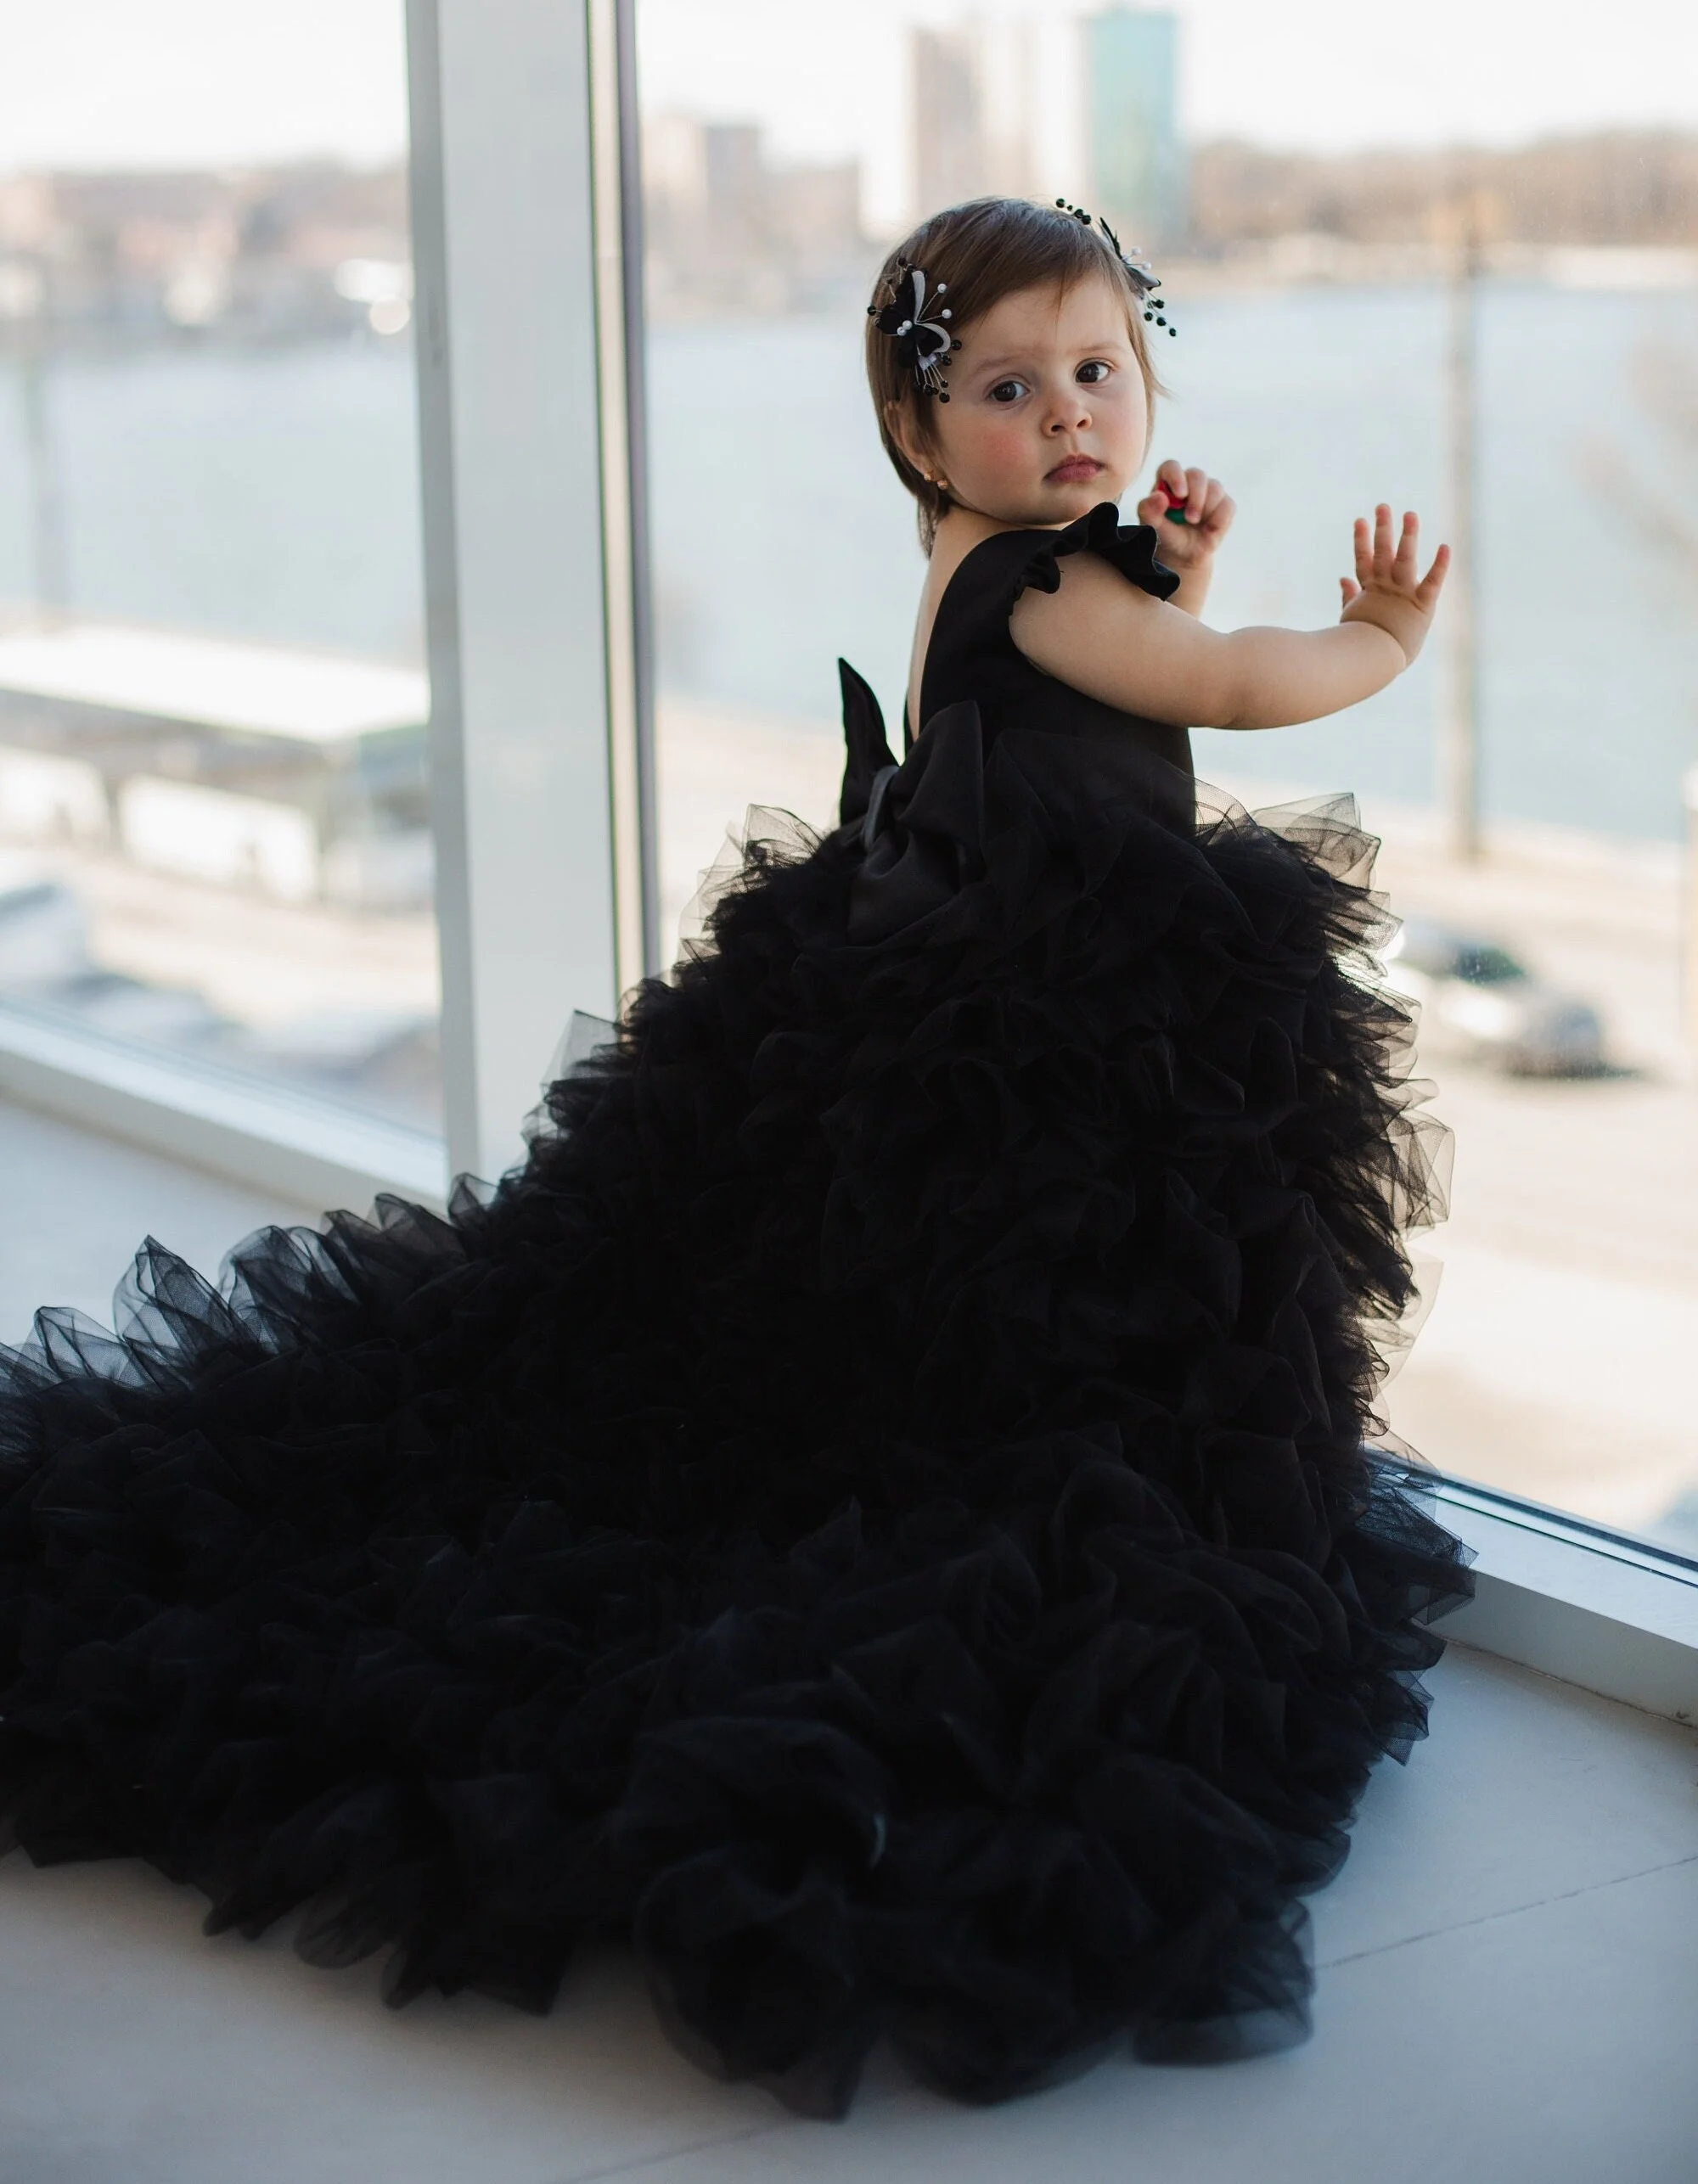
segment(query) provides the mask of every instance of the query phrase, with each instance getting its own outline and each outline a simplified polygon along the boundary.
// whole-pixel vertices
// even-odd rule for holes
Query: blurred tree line
[[[1211,250],[1297,233],[1321,233],[1363,244],[1408,244],[1442,239],[1448,208],[1462,197],[1484,209],[1493,240],[1544,244],[1698,246],[1698,137],[1674,131],[1621,132],[1541,140],[1504,150],[1465,146],[1429,150],[1377,150],[1330,155],[1282,152],[1231,140],[1206,143],[1193,151],[1191,173],[1193,242]]]

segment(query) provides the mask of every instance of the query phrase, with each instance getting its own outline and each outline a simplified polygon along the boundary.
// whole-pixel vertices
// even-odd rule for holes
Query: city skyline
[[[1330,0],[1173,0],[1189,49],[1181,91],[1183,127],[1193,142],[1236,136],[1279,148],[1319,150],[1466,141],[1495,144],[1614,126],[1698,126],[1698,13],[1684,0],[1620,0],[1605,20],[1575,0],[1534,8],[1526,0],[1431,0],[1425,36],[1413,40],[1395,21],[1363,17],[1341,37]],[[326,156],[377,166],[399,156],[406,137],[402,0],[299,0],[290,11],[248,11],[223,0],[157,0],[142,14],[127,0],[63,0],[53,10],[0,0],[0,36],[9,65],[0,87],[0,167],[189,166]],[[762,126],[778,160],[861,160],[873,219],[900,220],[913,194],[903,48],[911,26],[959,25],[971,16],[1058,25],[1082,11],[1073,0],[1041,7],[1022,0],[858,0],[852,8],[800,12],[779,0],[640,0],[645,102]],[[1039,152],[1082,190],[1083,155],[1052,134]],[[1039,104],[1055,106],[1043,80],[1051,56],[1037,52]]]
[[[1144,160],[1093,166],[1093,201],[1123,236],[1211,283],[1373,282],[1431,278],[1444,266],[1458,192],[1467,194],[1489,269],[1565,281],[1600,275],[1543,255],[1592,248],[1640,254],[1633,281],[1686,284],[1698,239],[1698,132],[1598,132],[1504,151],[1449,149],[1326,155],[1274,152],[1232,142],[1184,146],[1167,138],[1184,213],[1166,222]],[[318,160],[267,167],[75,171],[0,177],[0,354],[29,354],[28,325],[46,312],[56,345],[221,340],[245,344],[396,336],[409,324],[411,284],[405,168],[359,169]],[[648,308],[655,319],[804,316],[857,304],[889,238],[869,231],[855,161],[778,164],[760,127],[670,113],[649,116],[645,147]],[[987,103],[973,41],[920,37],[919,151],[938,200],[1031,184],[1020,132],[1006,138]],[[1119,126],[1130,103],[1105,67],[1093,139],[1114,152],[1162,145],[1161,101],[1144,114],[1145,128]]]

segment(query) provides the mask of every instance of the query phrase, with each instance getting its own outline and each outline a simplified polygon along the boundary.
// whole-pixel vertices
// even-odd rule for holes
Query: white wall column
[[[618,161],[597,157],[592,100],[593,0],[408,0],[417,332],[443,1004],[444,1071],[451,1168],[495,1176],[520,1154],[519,1129],[573,1008],[609,1015],[642,968],[642,829],[631,808],[639,779],[630,660],[615,648],[632,643],[629,469],[608,461],[625,443],[607,428],[606,405],[627,399],[606,378],[619,345],[608,340],[609,224],[618,233]]]

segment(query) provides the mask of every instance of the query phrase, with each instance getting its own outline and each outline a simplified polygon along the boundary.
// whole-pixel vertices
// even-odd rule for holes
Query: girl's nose
[[[1089,409],[1075,393],[1056,401],[1052,407],[1046,427],[1053,435],[1082,429],[1090,423]]]

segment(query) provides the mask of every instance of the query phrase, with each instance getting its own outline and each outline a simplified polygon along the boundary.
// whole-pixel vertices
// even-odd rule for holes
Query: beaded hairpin
[[[924,271],[899,258],[896,300],[886,306],[869,305],[867,314],[874,320],[879,331],[897,340],[901,363],[914,373],[917,390],[947,402],[949,398],[943,373],[944,362],[950,352],[962,346],[946,324],[953,316],[949,307],[936,309],[934,317],[927,317],[927,277]],[[939,299],[947,292],[947,284],[939,283],[932,295]],[[910,300],[903,301],[902,293],[904,284],[910,289]]]
[[[1172,336],[1178,332],[1166,317],[1167,303],[1156,293],[1163,284],[1147,262],[1122,249],[1116,234],[1105,218],[1093,215],[1059,197],[1054,205],[1088,227],[1095,225],[1119,261],[1136,292],[1142,306],[1144,322],[1164,328]]]

